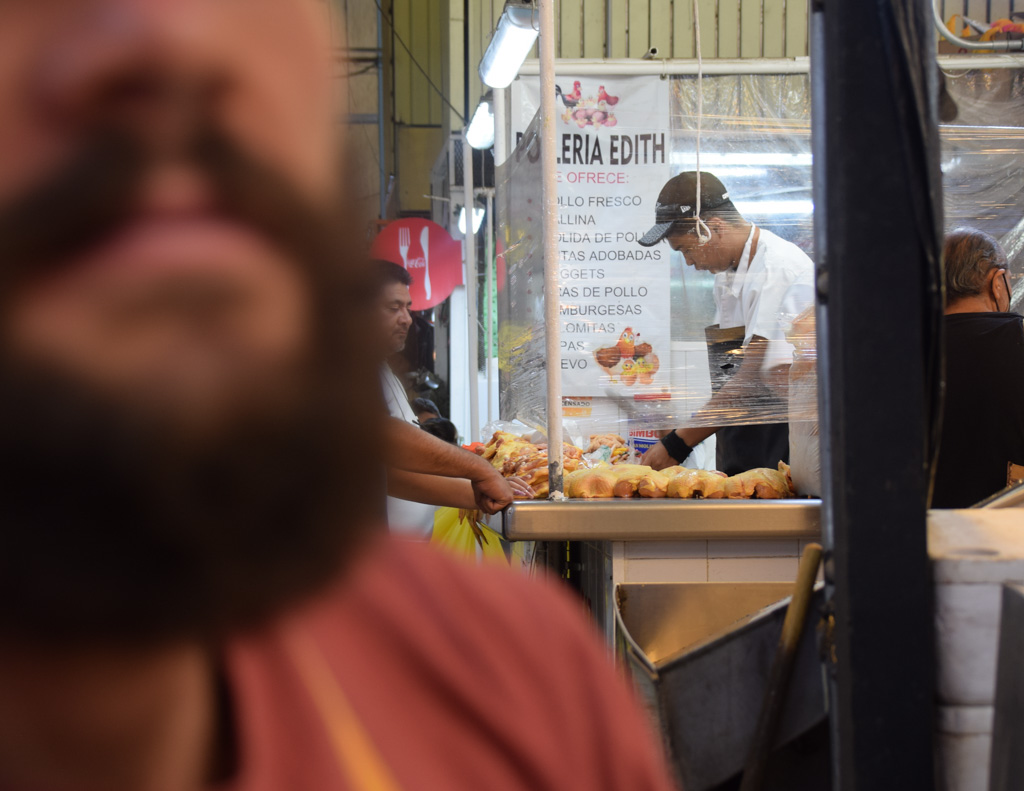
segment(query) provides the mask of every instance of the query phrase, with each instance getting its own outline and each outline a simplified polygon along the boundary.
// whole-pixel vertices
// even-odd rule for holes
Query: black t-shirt
[[[958,508],[970,506],[1006,487],[1008,463],[1024,464],[1024,324],[1020,315],[1005,313],[964,313],[945,316],[947,339],[945,408],[939,458],[932,506],[938,508]]]
[[[728,475],[735,475],[754,468],[765,467],[775,469],[780,461],[789,462],[789,423],[777,423],[722,427],[717,433],[716,467]]]

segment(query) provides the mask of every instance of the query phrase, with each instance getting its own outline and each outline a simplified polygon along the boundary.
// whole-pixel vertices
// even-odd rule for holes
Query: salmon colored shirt
[[[624,680],[615,672],[580,606],[552,583],[531,580],[501,568],[468,566],[421,545],[382,539],[354,566],[345,580],[317,601],[273,627],[232,644],[227,653],[227,673],[237,733],[239,772],[224,791],[364,790],[345,773],[323,712],[336,691],[345,699],[378,759],[385,765],[393,783],[375,786],[410,791],[568,791],[573,790],[672,791],[659,745]],[[295,657],[294,645],[308,647],[331,679],[315,696]]]

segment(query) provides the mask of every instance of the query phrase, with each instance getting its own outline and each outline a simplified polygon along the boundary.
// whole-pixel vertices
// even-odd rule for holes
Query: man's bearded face
[[[350,377],[364,375],[360,359],[341,360],[344,316],[357,316],[331,230],[337,149],[326,21],[321,6],[308,0],[60,0],[51,3],[0,3],[0,318],[0,480],[0,598],[26,606],[0,622],[2,629],[124,634],[174,632],[221,631],[232,623],[254,619],[331,573],[339,553],[339,482],[347,474],[338,452],[348,428],[332,416],[347,413],[364,420],[366,406],[336,403],[336,369],[345,361]],[[252,596],[259,586],[280,592]]]
[[[265,200],[259,211],[272,215],[274,195],[225,196],[243,184],[216,184],[209,170],[228,146],[247,154],[269,171],[280,174],[290,193],[311,206],[325,207],[332,196],[333,146],[327,32],[319,5],[308,0],[180,0],[174,3],[143,0],[77,0],[65,2],[3,4],[0,19],[0,205],[21,210],[5,214],[4,231],[42,238],[10,241],[3,252],[20,257],[17,290],[4,306],[3,340],[8,350],[57,367],[106,392],[198,420],[230,408],[231,390],[254,392],[274,368],[282,373],[308,341],[305,283],[295,265],[251,216],[244,216],[232,199]]]

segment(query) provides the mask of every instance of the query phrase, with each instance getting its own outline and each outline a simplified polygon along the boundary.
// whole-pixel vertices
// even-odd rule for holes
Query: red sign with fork
[[[449,297],[456,286],[463,284],[462,244],[451,237],[445,229],[433,222],[418,218],[404,218],[390,223],[384,227],[371,245],[371,255],[375,258],[395,262],[405,267],[413,279],[410,291],[414,310],[424,310],[440,303]]]

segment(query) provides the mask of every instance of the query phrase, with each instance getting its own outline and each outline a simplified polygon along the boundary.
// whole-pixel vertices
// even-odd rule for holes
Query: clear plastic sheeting
[[[500,414],[504,420],[518,420],[537,429],[546,426],[545,332],[544,319],[544,273],[540,184],[541,180],[541,139],[539,135],[539,118],[535,117],[510,157],[496,169],[497,190],[502,193],[497,201],[497,240],[498,342]]]
[[[1024,71],[1015,69],[987,69],[945,73],[947,89],[958,110],[956,121],[941,127],[945,219],[947,230],[966,225],[980,229],[999,239],[1007,253],[1013,290],[1012,310],[1020,313],[1024,307]]]
[[[806,74],[789,75],[729,75],[703,78],[704,106],[700,159],[702,171],[714,173],[728,188],[733,201],[744,218],[792,242],[813,258],[813,213],[811,167],[809,82]],[[673,340],[702,343],[704,328],[713,322],[715,304],[711,294],[713,278],[686,265],[682,255],[672,256]],[[672,79],[673,173],[696,169],[696,77],[687,76]]]
[[[822,492],[819,425],[817,421],[806,420],[806,416],[816,412],[818,398],[817,383],[816,317],[813,308],[809,308],[794,320],[789,337],[795,348],[792,364],[789,369],[789,388],[788,392],[790,411],[789,440],[789,458],[792,471],[792,482],[795,489],[805,495],[820,496]]]
[[[820,488],[816,424],[816,357],[813,315],[813,267],[799,263],[801,275],[779,280],[761,272],[739,279],[748,261],[732,260],[737,275],[709,272],[691,243],[676,252],[664,241],[650,249],[631,244],[617,247],[620,257],[632,251],[653,251],[660,259],[603,257],[593,233],[637,239],[653,225],[659,188],[674,175],[697,167],[696,78],[639,78],[668,84],[667,113],[662,127],[642,129],[635,126],[630,101],[638,93],[623,82],[557,75],[564,94],[579,92],[579,104],[603,114],[604,123],[579,125],[578,113],[570,107],[556,123],[560,174],[560,256],[563,356],[558,362],[544,359],[537,121],[523,134],[516,152],[498,172],[500,243],[505,250],[499,297],[502,418],[544,427],[545,364],[563,366],[563,419],[571,419],[583,437],[613,432],[641,450],[670,428],[788,422],[795,428],[794,471],[803,492]],[[813,255],[809,78],[805,75],[728,75],[704,77],[700,170],[719,177],[741,217],[760,230],[759,247],[768,239],[775,260]],[[985,230],[1002,241],[1011,264],[1015,310],[1021,311],[1024,288],[1024,75],[1012,69],[946,74],[947,87],[960,112],[956,121],[940,128],[947,230],[964,224]],[[614,276],[618,285],[668,294],[668,343],[648,341],[646,326],[628,316],[605,322],[587,316],[594,325],[614,325],[614,332],[582,333],[573,288],[581,286],[578,275],[601,273],[590,285],[600,286]],[[613,135],[634,139],[666,133],[667,157],[654,182],[624,176],[621,186],[612,183],[621,169],[608,156]],[[598,140],[603,147],[602,184],[581,185],[584,162]],[[599,216],[599,228],[588,226],[589,203],[627,196],[633,206]],[[632,304],[628,296],[607,298],[619,305]],[[598,91],[617,100],[610,108]],[[566,367],[587,364],[585,374]],[[575,241],[590,233],[590,246]],[[703,455],[712,467],[714,452]],[[755,310],[768,302],[772,310]]]
[[[792,321],[813,306],[813,266],[807,256],[811,238],[811,168],[807,81],[804,75],[706,76],[700,171],[717,175],[742,218],[731,217],[728,226],[712,221],[713,241],[687,257],[664,241],[646,248],[637,241],[654,224],[659,193],[670,177],[696,167],[696,80],[690,76],[665,81],[654,77],[600,80],[559,75],[565,113],[555,121],[560,180],[559,207],[562,360],[548,361],[543,354],[538,120],[522,131],[516,151],[498,171],[499,234],[504,266],[499,302],[502,417],[541,427],[546,423],[544,404],[545,365],[560,364],[563,377],[563,418],[574,420],[583,435],[615,431],[641,450],[665,430],[685,426],[715,426],[816,419],[814,404],[798,415],[789,404],[787,369],[793,358]],[[702,260],[713,247],[719,260],[728,246],[735,261],[705,265]],[[537,100],[513,96],[513,106]]]

